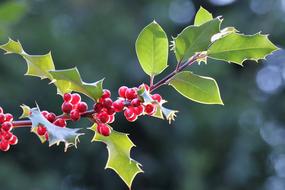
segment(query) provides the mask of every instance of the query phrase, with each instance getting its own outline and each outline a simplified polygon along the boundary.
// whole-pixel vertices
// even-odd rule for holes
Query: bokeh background
[[[141,118],[134,123],[129,123],[120,115],[113,127],[117,130],[130,133],[131,138],[137,146],[132,151],[132,157],[142,163],[145,173],[138,176],[134,181],[133,189],[140,190],[285,190],[285,51],[281,49],[260,63],[247,62],[244,67],[226,63],[211,61],[206,65],[194,66],[190,69],[199,74],[214,77],[219,84],[225,106],[203,105],[186,100],[169,87],[163,87],[159,91],[169,102],[168,106],[180,110],[178,117],[171,127],[167,122],[151,118]],[[8,37],[20,40],[30,54],[43,54],[51,50],[57,68],[62,69],[77,66],[86,82],[92,82],[106,77],[104,85],[112,91],[116,98],[116,89],[121,85],[133,86],[148,81],[148,77],[142,71],[135,56],[134,44],[140,30],[154,19],[164,27],[170,39],[175,36],[186,26],[192,23],[195,13],[201,5],[208,9],[216,16],[224,15],[224,26],[235,26],[238,30],[247,34],[252,34],[260,31],[270,34],[270,39],[281,48],[285,46],[284,36],[285,32],[285,0],[152,0],[38,0],[16,1],[7,0],[0,3],[0,43],[7,42]],[[15,132],[19,138],[19,144],[12,147],[8,153],[0,153],[0,190],[93,190],[128,189],[112,170],[104,170],[107,154],[104,144],[90,142],[93,133],[86,130],[87,135],[82,138],[78,149],[71,149],[65,154],[62,146],[48,148],[47,144],[42,145],[34,134],[30,133],[28,129],[20,129]],[[18,105],[23,103],[32,106],[37,102],[42,108],[59,113],[61,98],[56,95],[56,89],[45,80],[24,76],[26,69],[25,63],[20,57],[1,55],[0,60],[0,103],[5,109],[19,117],[21,111]],[[83,121],[72,127],[90,127],[90,123]],[[171,66],[165,72],[169,71],[176,65],[172,54],[170,60]]]

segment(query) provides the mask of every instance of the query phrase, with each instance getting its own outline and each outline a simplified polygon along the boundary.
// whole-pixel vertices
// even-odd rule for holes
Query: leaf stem
[[[150,76],[150,89],[153,85],[154,81],[154,76]]]
[[[185,62],[183,63],[185,64],[181,64],[181,62],[178,63],[175,70],[159,81],[150,87],[150,92],[154,91],[155,90],[164,85],[168,84],[169,82],[175,75],[194,63],[199,59],[205,58],[207,55],[204,53],[197,53],[194,55]]]

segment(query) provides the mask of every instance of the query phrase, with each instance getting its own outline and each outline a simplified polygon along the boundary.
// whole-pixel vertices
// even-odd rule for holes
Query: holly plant
[[[61,108],[62,114],[57,115],[52,112],[40,109],[38,105],[32,108],[26,105],[21,105],[23,112],[19,121],[14,121],[12,114],[6,113],[0,107],[0,122],[1,126],[0,137],[0,149],[7,152],[11,146],[17,144],[18,139],[12,132],[18,128],[25,127],[30,127],[31,131],[37,135],[42,143],[47,143],[51,146],[63,143],[65,152],[71,147],[78,147],[79,138],[84,135],[82,128],[67,128],[68,122],[77,122],[82,118],[90,119],[91,125],[86,128],[95,133],[90,142],[101,142],[106,145],[108,152],[106,167],[114,170],[130,189],[136,175],[143,172],[142,165],[130,157],[130,150],[135,146],[126,133],[119,132],[111,127],[116,118],[116,114],[122,112],[129,122],[133,122],[143,115],[164,119],[171,123],[175,118],[178,111],[170,109],[165,106],[167,101],[159,94],[154,92],[163,85],[168,85],[172,87],[180,94],[186,98],[202,104],[218,104],[223,105],[218,86],[214,79],[206,76],[201,76],[185,69],[194,64],[206,64],[208,59],[213,59],[241,65],[246,60],[259,61],[278,49],[269,39],[267,35],[259,33],[252,35],[245,35],[233,27],[220,28],[223,20],[221,17],[213,18],[212,14],[201,7],[196,15],[194,24],[187,27],[170,42],[164,30],[157,22],[153,21],[142,30],[135,43],[136,54],[143,70],[150,78],[149,84],[142,83],[134,87],[121,86],[118,90],[118,95],[113,95],[117,98],[111,99],[111,92],[103,87],[103,79],[90,83],[84,82],[77,68],[61,70],[56,70],[51,53],[43,55],[29,55],[23,48],[20,42],[9,39],[8,43],[1,45],[0,47],[7,54],[17,54],[24,58],[27,64],[27,71],[25,75],[48,79],[50,83],[56,86],[58,95],[62,96],[63,102]],[[155,77],[163,72],[168,66],[168,59],[169,49],[174,52],[177,62],[175,69],[159,81],[155,81]],[[80,93],[92,99],[94,103],[91,107],[81,100]]]

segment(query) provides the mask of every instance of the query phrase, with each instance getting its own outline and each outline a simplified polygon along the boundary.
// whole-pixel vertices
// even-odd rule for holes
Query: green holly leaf
[[[208,56],[213,59],[221,60],[229,62],[232,62],[237,64],[242,65],[245,60],[252,60],[257,61],[260,59],[265,59],[265,57],[278,49],[268,38],[268,35],[263,35],[259,33],[252,35],[247,35],[235,33],[232,33],[214,42],[208,50]]]
[[[103,79],[99,81],[92,83],[87,83],[82,81],[80,74],[77,68],[73,68],[71,69],[59,70],[51,71],[49,72],[57,83],[57,87],[64,93],[68,93],[74,91],[85,94],[86,95],[94,100],[98,99],[102,96],[103,92],[102,83],[103,83]]]
[[[135,146],[131,140],[129,139],[128,134],[123,133],[112,130],[112,133],[107,137],[103,136],[96,132],[97,124],[94,124],[90,129],[94,131],[95,132],[95,136],[93,137],[92,142],[98,141],[106,144],[108,151],[108,160],[105,168],[108,168],[114,170],[121,178],[127,185],[130,189],[132,184],[132,183],[136,175],[142,172],[141,165],[136,161],[131,158],[130,155],[131,148]]]
[[[171,79],[170,84],[173,87],[182,95],[190,100],[205,104],[219,104],[223,105],[218,86],[215,80],[211,78],[202,76],[196,75],[191,72],[187,71],[185,71],[175,75],[173,79]]]
[[[39,77],[42,79],[48,78],[48,79],[52,80],[52,76],[50,75],[48,71],[53,70],[55,69],[52,57],[50,52],[44,55],[30,55],[26,53],[22,47],[21,43],[19,41],[15,41],[11,39],[9,39],[9,41],[5,44],[0,46],[0,48],[7,52],[6,53],[6,54],[10,54],[12,53],[17,54],[21,56],[26,60],[27,66],[27,71],[25,75],[27,75]]]
[[[17,54],[24,58],[27,64],[27,70],[25,74],[25,75],[38,77],[42,79],[48,79],[53,82],[53,78],[52,75],[48,72],[51,70],[55,70],[55,68],[51,53],[50,52],[44,55],[30,55],[25,52],[20,42],[10,39],[7,43],[0,46],[0,49],[2,49],[7,52],[4,54]],[[62,95],[63,94],[64,86],[59,82],[54,82],[58,89],[58,93]]]
[[[199,26],[189,26],[184,29],[173,41],[173,49],[175,53],[176,57],[179,62],[183,62],[187,60],[195,54],[195,53],[205,51],[207,50],[211,42],[211,38],[214,34],[219,33],[222,20],[218,18],[211,20]]]
[[[196,14],[194,22],[194,25],[197,26],[201,25],[213,19],[213,18],[212,14],[205,9],[201,6],[197,13]]]
[[[146,73],[151,76],[154,76],[161,73],[167,66],[168,54],[168,47],[169,47],[167,35],[166,34],[159,24],[154,21],[153,22],[145,27],[141,32],[138,37],[136,41],[136,52],[141,66],[145,73]]]
[[[66,152],[69,147],[74,146],[77,148],[77,144],[79,141],[79,136],[83,135],[83,133],[81,133],[77,132],[81,129],[77,128],[78,129],[65,128],[59,127],[49,122],[41,113],[40,109],[37,107],[33,108],[29,110],[29,106],[23,106],[22,108],[24,114],[21,115],[23,115],[31,120],[32,124],[31,128],[31,132],[32,132],[38,135],[43,144],[46,140],[44,136],[39,136],[36,131],[39,125],[42,125],[46,127],[48,133],[49,139],[48,138],[49,146],[55,145],[53,144],[59,145],[62,141],[66,147],[64,149]],[[29,111],[29,115],[25,114]]]

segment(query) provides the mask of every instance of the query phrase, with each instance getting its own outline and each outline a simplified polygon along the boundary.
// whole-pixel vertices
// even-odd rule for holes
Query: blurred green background
[[[177,120],[170,127],[166,121],[143,117],[134,123],[129,123],[120,115],[113,127],[117,130],[130,133],[131,138],[137,146],[132,151],[132,157],[142,163],[145,173],[138,176],[134,181],[133,189],[140,190],[285,190],[285,184],[285,84],[285,50],[279,50],[260,63],[247,62],[244,67],[226,63],[210,61],[207,65],[194,66],[190,69],[199,74],[214,77],[219,84],[225,106],[203,105],[186,100],[169,87],[163,87],[158,91],[169,101],[168,107],[180,110]],[[10,1],[0,2],[0,41],[5,43],[9,37],[20,40],[29,54],[45,54],[51,49],[57,69],[78,67],[85,81],[92,82],[106,77],[104,87],[110,89],[116,98],[116,89],[121,85],[135,86],[143,82],[148,82],[148,78],[140,68],[135,54],[134,43],[141,29],[154,19],[164,27],[169,37],[175,36],[186,26],[192,23],[194,15],[201,4],[216,16],[224,15],[224,26],[236,26],[238,30],[247,34],[252,34],[260,31],[270,34],[270,39],[281,48],[285,46],[284,36],[285,32],[285,0],[210,0],[206,1],[190,0],[57,0],[42,0]],[[42,145],[34,134],[30,133],[28,129],[20,129],[15,132],[19,138],[19,144],[6,153],[0,152],[0,190],[91,190],[128,189],[112,170],[104,170],[107,154],[105,146],[99,143],[90,143],[93,134],[86,130],[87,135],[81,138],[81,142],[77,150],[73,148],[64,154],[62,146],[48,148],[47,144]],[[20,57],[0,55],[0,95],[1,107],[19,117],[21,111],[18,105],[23,103],[32,106],[37,102],[42,108],[59,113],[61,98],[56,95],[56,89],[46,81],[24,76],[26,65]],[[90,123],[83,121],[73,127],[90,127]],[[165,73],[176,65],[172,54],[170,60],[171,65]]]

